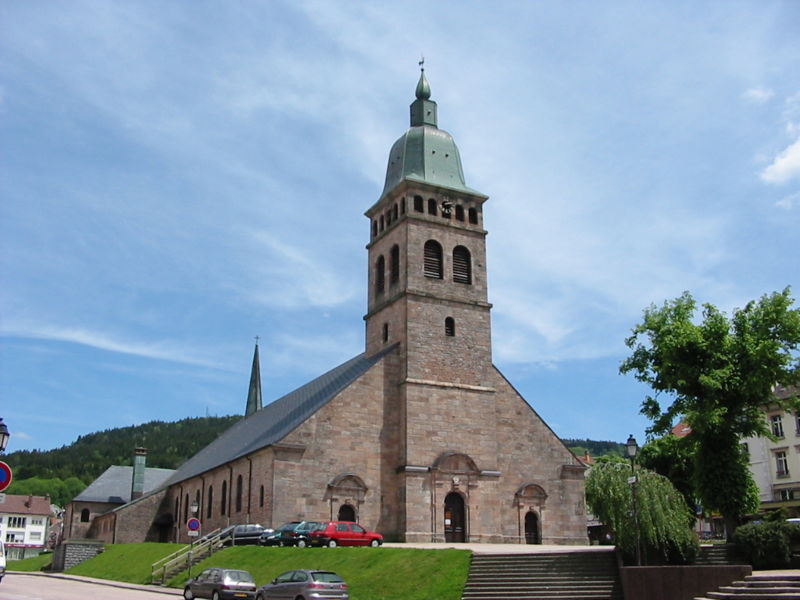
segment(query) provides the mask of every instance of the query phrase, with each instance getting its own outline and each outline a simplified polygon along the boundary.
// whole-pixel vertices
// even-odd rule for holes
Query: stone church
[[[246,416],[173,473],[162,487],[100,517],[96,532],[114,542],[153,540],[188,542],[186,519],[199,517],[204,533],[232,523],[257,523],[274,527],[291,520],[354,520],[385,535],[386,541],[587,544],[583,466],[492,363],[490,307],[488,300],[484,208],[488,197],[466,185],[458,149],[451,135],[438,127],[438,113],[423,69],[410,110],[410,127],[391,147],[383,192],[365,214],[369,218],[368,283],[365,351],[261,409],[258,357],[256,353]]]

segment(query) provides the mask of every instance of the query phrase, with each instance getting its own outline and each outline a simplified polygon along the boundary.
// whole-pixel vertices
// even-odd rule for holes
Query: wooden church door
[[[445,542],[465,542],[465,510],[464,501],[461,495],[452,491],[445,497],[444,508],[444,520]]]

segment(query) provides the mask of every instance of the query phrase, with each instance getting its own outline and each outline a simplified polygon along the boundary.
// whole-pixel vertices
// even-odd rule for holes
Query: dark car
[[[265,532],[265,528],[259,524],[242,524],[230,527],[222,531],[220,535],[220,539],[224,545],[239,545],[258,544],[261,536]]]
[[[307,570],[287,571],[274,579],[268,584],[260,587],[257,592],[257,600],[279,599],[304,600],[349,600],[349,595],[347,589],[347,585],[341,577],[332,571]]]
[[[273,530],[268,530],[263,532],[260,537],[258,543],[262,545],[268,546],[283,545],[283,536],[284,532],[294,531],[294,529],[300,525],[304,521],[293,521],[284,524]]]
[[[203,571],[196,577],[188,581],[184,589],[183,596],[185,600],[190,600],[197,598],[216,600],[251,599],[255,598],[257,588],[250,573],[243,570],[216,568],[210,568]]]
[[[281,545],[286,546],[290,546],[305,547],[309,545],[311,532],[323,526],[323,523],[312,521],[302,521],[292,529],[286,529],[281,532]]]
[[[339,545],[346,546],[366,546],[379,547],[383,542],[383,537],[380,533],[368,531],[360,525],[354,522],[344,521],[329,521],[331,522],[322,523],[321,527],[311,531],[309,537],[310,545],[334,547]]]

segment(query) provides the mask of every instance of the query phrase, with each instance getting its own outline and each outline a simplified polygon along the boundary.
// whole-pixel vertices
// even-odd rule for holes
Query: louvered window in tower
[[[376,262],[375,273],[375,291],[376,295],[384,293],[385,283],[385,260],[382,254],[378,258]]]
[[[456,246],[453,252],[453,279],[455,283],[472,284],[471,269],[471,256],[469,250],[463,246]]]
[[[390,284],[396,284],[399,280],[399,276],[400,268],[399,264],[400,260],[400,251],[398,245],[394,245],[391,250],[390,261]]]
[[[425,243],[424,250],[424,273],[425,277],[443,279],[443,261],[442,248],[440,244],[434,240],[430,240]]]

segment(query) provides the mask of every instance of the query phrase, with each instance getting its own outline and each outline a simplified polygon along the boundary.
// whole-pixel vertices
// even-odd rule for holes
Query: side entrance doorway
[[[455,492],[451,492],[445,497],[444,506],[444,523],[445,541],[452,543],[461,543],[466,541],[465,528],[465,508],[464,501],[461,495]]]
[[[538,515],[533,511],[526,512],[524,525],[525,531],[525,538],[526,544],[541,544],[541,539]]]

